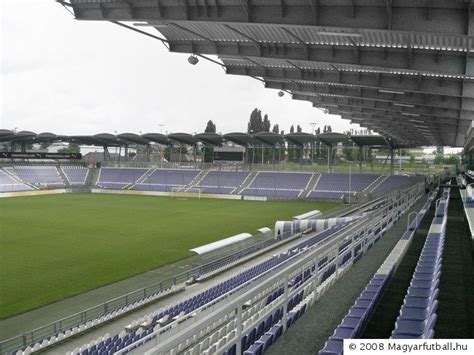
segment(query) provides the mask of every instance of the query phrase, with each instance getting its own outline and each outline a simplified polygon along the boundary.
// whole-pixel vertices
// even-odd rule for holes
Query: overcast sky
[[[187,63],[188,55],[170,53],[160,42],[110,23],[78,21],[54,0],[1,0],[2,12],[2,99],[1,128],[65,134],[80,134],[140,132],[202,132],[209,118],[216,123],[218,132],[245,131],[250,113],[256,107],[268,114],[272,124],[277,123],[288,133],[291,124],[300,124],[304,131],[311,132],[310,123],[331,124],[334,131],[342,131],[352,127],[347,121],[331,115],[325,115],[307,102],[293,100],[287,95],[279,98],[276,90],[264,89],[261,83],[249,77],[226,75],[220,66],[201,60],[195,67]]]

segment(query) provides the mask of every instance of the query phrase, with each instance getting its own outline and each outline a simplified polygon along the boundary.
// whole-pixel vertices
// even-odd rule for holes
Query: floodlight
[[[192,65],[196,65],[199,61],[199,59],[194,55],[192,55],[188,57],[188,62]]]

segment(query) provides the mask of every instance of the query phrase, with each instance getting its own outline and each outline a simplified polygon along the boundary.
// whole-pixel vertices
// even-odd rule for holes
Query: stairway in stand
[[[207,175],[210,170],[202,170],[188,185],[180,189],[180,191],[187,191],[200,185],[200,184]]]
[[[304,190],[300,193],[298,197],[301,198],[305,199],[315,187],[319,181],[321,174],[317,173],[313,173]]]
[[[71,187],[71,185],[67,177],[62,169],[60,165],[57,165],[56,167],[59,175],[61,178],[63,182],[65,187],[67,188]]]
[[[254,181],[258,174],[258,172],[252,171],[246,178],[239,187],[237,187],[233,192],[232,190],[232,194],[239,194],[246,188],[251,185],[253,181]]]

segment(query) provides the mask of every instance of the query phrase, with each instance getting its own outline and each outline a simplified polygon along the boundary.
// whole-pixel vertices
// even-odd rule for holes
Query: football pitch
[[[279,201],[265,202],[207,199],[185,199],[160,197],[100,194],[66,194],[28,197],[5,198],[0,200],[0,319],[5,318],[126,278],[189,256],[189,249],[243,232],[254,233],[256,229],[264,226],[273,227],[275,222],[315,209],[325,211],[339,207],[337,203],[300,201]]]

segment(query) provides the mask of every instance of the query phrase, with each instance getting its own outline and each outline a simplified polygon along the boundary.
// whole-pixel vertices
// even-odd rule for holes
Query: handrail
[[[407,230],[408,232],[411,223],[410,222],[410,217],[413,215],[415,215],[415,221],[416,219],[415,228],[418,223],[418,212],[414,212],[416,211],[409,213],[407,217]]]

